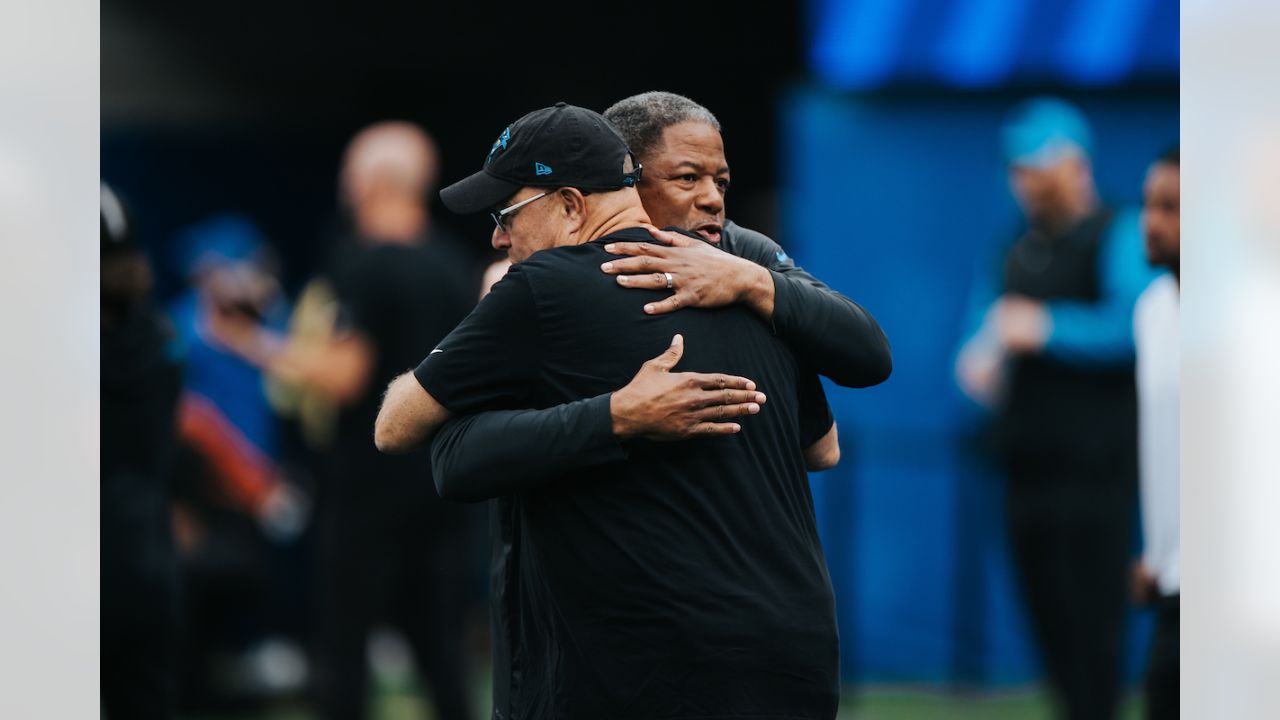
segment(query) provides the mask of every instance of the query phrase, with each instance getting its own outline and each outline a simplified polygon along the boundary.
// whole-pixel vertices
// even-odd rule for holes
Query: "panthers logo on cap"
[[[486,164],[488,164],[499,149],[506,149],[510,138],[510,127],[508,126],[494,142],[486,158]]]

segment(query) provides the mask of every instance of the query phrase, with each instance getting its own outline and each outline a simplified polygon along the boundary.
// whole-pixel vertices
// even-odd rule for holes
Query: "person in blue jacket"
[[[984,297],[974,300],[972,331],[957,356],[957,379],[963,392],[995,412],[999,453],[1008,480],[1007,521],[1013,556],[1054,697],[1066,718],[1112,718],[1119,696],[1120,654],[1136,493],[1136,406],[1132,322],[1133,304],[1154,275],[1144,260],[1138,209],[1112,209],[1099,200],[1091,167],[1092,134],[1080,110],[1056,98],[1034,98],[1015,109],[1001,132],[1011,187],[1027,222],[1024,231],[1004,254]]]

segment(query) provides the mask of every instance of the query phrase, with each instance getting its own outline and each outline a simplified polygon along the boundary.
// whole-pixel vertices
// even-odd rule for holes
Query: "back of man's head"
[[[625,98],[610,107],[602,114],[619,132],[637,158],[643,163],[662,142],[664,132],[667,128],[686,122],[705,123],[720,132],[721,126],[717,118],[705,107],[684,96],[664,91],[652,91]]]
[[[346,148],[340,180],[343,200],[349,207],[356,208],[365,203],[390,196],[406,202],[425,203],[437,181],[438,169],[437,151],[434,142],[424,130],[412,123],[401,121],[384,121],[370,125],[355,135]]]

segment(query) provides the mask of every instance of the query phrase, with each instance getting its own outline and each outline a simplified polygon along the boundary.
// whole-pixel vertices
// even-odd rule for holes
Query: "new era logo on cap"
[[[535,173],[540,176],[545,175],[549,175],[553,172],[552,168],[536,161],[534,164],[535,168]]]

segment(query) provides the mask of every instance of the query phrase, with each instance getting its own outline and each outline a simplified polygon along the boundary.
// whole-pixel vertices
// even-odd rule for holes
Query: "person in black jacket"
[[[650,303],[636,301],[648,315],[661,315],[682,308],[743,304],[764,319],[804,366],[846,387],[866,387],[885,381],[892,369],[889,343],[873,317],[856,303],[828,287],[798,266],[774,240],[725,219],[725,203],[730,178],[718,121],[710,111],[686,97],[664,92],[650,92],[624,99],[605,111],[604,117],[617,128],[644,168],[636,187],[646,212],[656,226],[688,229],[701,239],[668,232],[651,233],[664,245],[641,242],[616,242],[608,250],[628,256],[602,266],[622,287],[670,293]],[[683,347],[675,347],[648,362],[627,385],[613,392],[544,409],[492,411],[453,418],[441,428],[432,445],[433,475],[442,498],[458,501],[483,501],[538,485],[553,476],[616,458],[625,444],[639,438],[668,441],[741,431],[737,413],[746,413],[747,404],[709,406],[706,394],[684,384],[691,374],[672,371],[682,358]],[[498,503],[491,507],[491,589],[495,705],[502,707],[506,696],[503,680],[510,662],[504,608],[512,546],[511,527]],[[827,443],[814,443],[805,460],[813,468],[830,467],[838,460],[839,449],[834,422]],[[494,233],[495,248],[503,244],[499,227]]]
[[[176,676],[177,564],[170,527],[168,474],[176,446],[175,416],[181,373],[173,327],[147,300],[152,279],[146,259],[134,240],[122,205],[112,189],[102,185],[101,226],[101,691],[104,716],[109,720],[167,718],[175,712]]]
[[[599,396],[626,382],[654,351],[670,342],[667,361],[684,352],[685,389],[698,388],[710,417],[732,404],[755,416],[737,432],[685,442],[655,443],[634,436],[625,455],[603,465],[570,470],[505,498],[497,505],[513,546],[503,569],[508,593],[499,601],[510,664],[495,666],[495,717],[637,718],[678,717],[834,718],[839,698],[838,646],[832,593],[818,537],[806,470],[828,468],[839,455],[821,384],[755,310],[739,303],[678,315],[645,316],[635,305],[662,300],[665,291],[624,289],[598,267],[623,257],[608,250],[615,242],[653,243],[634,182],[639,174],[621,137],[598,114],[561,103],[524,116],[499,137],[483,170],[441,192],[446,205],[459,213],[496,208],[495,247],[506,248],[516,265],[461,325],[389,388],[375,426],[375,442],[386,453],[421,447],[451,414],[502,408],[544,408]],[[749,375],[771,390],[767,398],[751,386]]]

